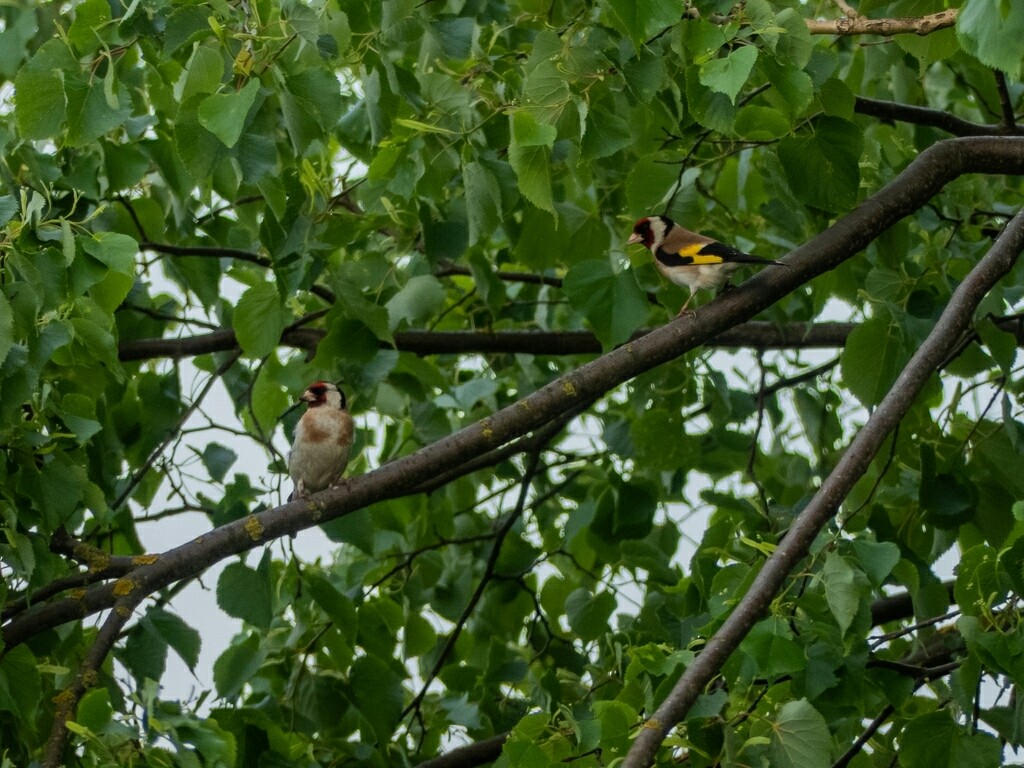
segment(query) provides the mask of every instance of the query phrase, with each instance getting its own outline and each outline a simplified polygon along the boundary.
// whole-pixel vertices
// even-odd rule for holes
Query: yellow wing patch
[[[707,253],[701,253],[708,247],[709,243],[693,243],[682,247],[677,250],[678,255],[690,259],[689,263],[696,265],[707,265],[720,264],[724,261],[722,257]]]

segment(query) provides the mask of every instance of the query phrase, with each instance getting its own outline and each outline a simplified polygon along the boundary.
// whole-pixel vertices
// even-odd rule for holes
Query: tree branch
[[[848,16],[833,20],[819,20],[810,19],[805,22],[811,34],[844,36],[868,34],[886,36],[905,34],[927,35],[933,32],[953,26],[956,21],[958,9],[953,8],[920,17],[907,18],[872,19],[860,16],[852,18]]]
[[[652,764],[664,738],[686,714],[698,696],[764,613],[793,569],[807,554],[815,537],[833,516],[854,485],[866,471],[887,437],[909,410],[916,398],[943,360],[947,350],[969,326],[978,304],[999,280],[1010,271],[1024,245],[1024,215],[1022,211],[1011,221],[986,255],[957,288],[933,330],[903,370],[895,383],[807,506],[797,518],[733,611],[682,676],[636,738],[623,763],[623,768],[644,768]]]
[[[602,352],[601,343],[591,331],[436,331],[408,330],[394,333],[394,349],[419,355],[472,354],[596,355]],[[781,349],[817,349],[842,348],[856,324],[836,322],[812,323],[793,322],[782,326],[770,322],[752,321],[729,328],[706,342],[703,346],[726,349],[747,348],[758,350]],[[123,341],[119,346],[119,359],[124,362],[163,358],[178,359],[238,349],[237,339],[232,329],[220,329],[210,333],[178,338],[139,339]],[[291,328],[282,333],[281,345],[314,352],[326,333],[323,329]],[[1024,346],[1024,329],[1017,315],[991,319],[1006,332],[1014,334],[1019,345]],[[639,329],[630,339],[631,344],[655,329]],[[382,342],[381,346],[387,348],[392,346]]]
[[[937,128],[956,136],[1024,135],[1024,131],[1018,125],[993,125],[968,121],[941,110],[858,96],[855,99],[854,111],[859,114],[870,116],[889,121],[897,121]]]
[[[791,269],[764,271],[696,311],[695,315],[678,318],[640,338],[586,364],[495,413],[409,455],[318,494],[232,521],[159,555],[156,560],[120,580],[119,605],[138,600],[177,581],[199,574],[220,560],[263,545],[272,540],[346,515],[369,504],[400,496],[437,475],[538,428],[588,398],[596,398],[636,376],[672,360],[760,312],[806,282],[844,262],[902,218],[922,206],[948,182],[965,173],[1024,174],[1024,140],[1010,137],[944,140],[927,149],[885,187],[864,201],[858,208],[791,253],[785,260]],[[990,275],[993,259],[1021,229],[1017,217],[982,263],[958,288],[938,327],[946,328],[950,314],[957,314],[956,326],[967,322],[962,295],[974,291],[979,275]],[[780,584],[788,571],[785,558],[799,558],[807,535],[806,510],[762,570],[757,583],[780,571],[776,577]],[[636,766],[653,755],[663,738],[663,725],[679,721],[661,714],[654,729],[643,729],[628,759]],[[684,689],[734,647],[715,636],[679,682]],[[29,638],[22,620],[36,620],[30,610],[3,627],[4,652]],[[859,445],[879,430],[870,426],[861,431],[840,465],[860,459]],[[740,604],[726,626],[752,615],[751,624],[765,606]],[[687,700],[674,691],[666,701],[672,712],[689,708]],[[67,712],[73,711],[81,694],[77,687],[63,694]],[[816,497],[830,492],[842,473],[835,472]],[[875,422],[889,411],[884,402],[871,418]],[[774,594],[774,589],[751,589],[744,601],[761,592]],[[896,385],[910,391],[905,373]],[[932,336],[914,358],[930,349]]]
[[[603,346],[591,331],[550,332],[546,331],[436,331],[408,330],[394,333],[394,349],[419,355],[475,353],[557,355],[600,354]],[[708,342],[708,346],[727,348],[800,349],[842,347],[855,323],[792,323],[782,326],[766,322],[749,322],[727,330]],[[237,339],[232,329],[220,329],[210,333],[186,337],[127,340],[119,345],[119,359],[123,362],[161,358],[180,359],[199,355],[238,349]],[[313,351],[327,333],[321,329],[292,328],[285,331],[281,338],[281,345]],[[640,329],[630,340],[635,341],[653,329]],[[382,347],[391,347],[382,341]]]

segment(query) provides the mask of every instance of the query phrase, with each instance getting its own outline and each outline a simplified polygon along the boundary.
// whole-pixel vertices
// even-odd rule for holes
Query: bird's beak
[[[641,243],[642,239],[640,235],[636,233],[634,233],[627,239],[626,243],[627,245]]]
[[[299,401],[303,401],[308,403],[313,402],[317,399],[314,394],[307,390],[300,396]]]

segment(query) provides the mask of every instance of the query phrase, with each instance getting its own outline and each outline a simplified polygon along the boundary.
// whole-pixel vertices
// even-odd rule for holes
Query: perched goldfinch
[[[652,216],[643,218],[636,222],[627,244],[639,243],[651,251],[656,267],[661,274],[675,284],[690,287],[691,294],[677,315],[682,316],[697,290],[704,289],[720,289],[728,283],[730,276],[743,264],[788,266],[781,262],[766,259],[749,254],[705,236],[686,230],[665,216]]]
[[[293,443],[288,459],[289,473],[295,485],[295,489],[289,499],[303,498],[339,483],[348,461],[354,438],[354,423],[347,410],[345,394],[332,382],[316,381],[306,389],[300,399],[309,405],[297,424]]]

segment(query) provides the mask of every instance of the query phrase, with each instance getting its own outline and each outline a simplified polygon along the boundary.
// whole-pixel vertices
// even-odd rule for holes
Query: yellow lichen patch
[[[577,393],[576,389],[574,385],[571,381],[567,380],[563,383],[563,393],[568,397],[575,397]]]
[[[53,696],[52,701],[56,706],[59,716],[67,719],[70,715],[70,708],[75,704],[75,695],[73,691],[68,688]]]
[[[70,597],[75,600],[80,600],[84,598],[87,593],[84,588],[81,588],[72,590],[69,594]]]
[[[655,718],[651,718],[644,722],[642,727],[649,730],[661,730],[661,726],[659,721]]]
[[[91,688],[96,686],[98,682],[98,674],[96,670],[87,670],[82,677],[82,683],[85,688]]]
[[[131,613],[131,609],[126,606],[119,605],[115,607],[115,611],[119,617],[124,618],[130,617]]]
[[[519,400],[518,405],[522,410],[529,411],[531,407],[530,403],[526,400]]]
[[[155,554],[136,555],[132,559],[132,563],[135,565],[151,565],[159,560],[159,556]]]
[[[481,423],[481,427],[483,436],[488,440],[492,440],[494,437],[494,431],[491,426],[491,423],[489,419],[484,419]]]
[[[138,585],[131,578],[121,578],[116,581],[113,590],[114,597],[123,597],[129,595]]]
[[[254,516],[249,516],[244,524],[245,530],[253,541],[259,541],[262,537],[264,532],[264,528],[261,522]]]
[[[108,554],[98,550],[92,550],[86,560],[89,571],[94,573],[105,570],[110,565],[110,557]]]

